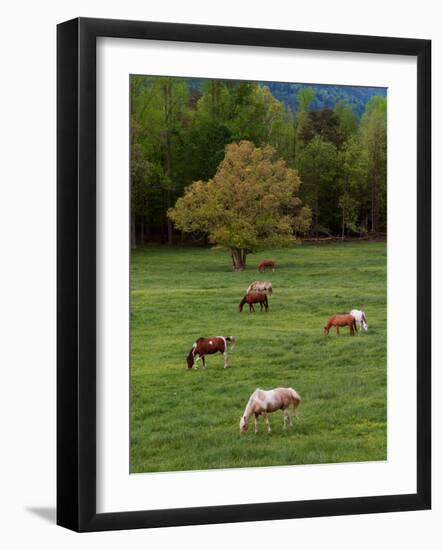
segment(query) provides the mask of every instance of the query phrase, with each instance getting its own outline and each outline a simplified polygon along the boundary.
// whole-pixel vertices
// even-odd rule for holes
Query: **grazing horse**
[[[262,292],[266,291],[271,295],[273,290],[272,285],[272,283],[268,281],[253,281],[249,286],[246,291],[246,294],[248,294],[252,291],[258,291]]]
[[[339,327],[349,326],[350,330],[350,335],[354,336],[356,327],[356,322],[354,317],[350,314],[335,314],[329,319],[324,329],[324,334],[328,335],[331,327],[335,325],[337,334],[339,337]]]
[[[264,271],[266,267],[272,268],[273,273],[275,269],[275,263],[273,259],[264,259],[259,262],[257,269],[259,272],[263,272]]]
[[[259,416],[263,417],[267,428],[267,432],[270,434],[271,430],[267,414],[281,409],[283,410],[284,428],[285,430],[288,422],[292,427],[292,420],[289,413],[289,406],[293,404],[294,413],[296,416],[298,406],[300,405],[301,399],[297,392],[292,388],[278,388],[266,391],[258,388],[251,395],[240,421],[240,434],[247,432],[249,419],[253,415],[255,415],[255,434],[258,433],[258,420]]]
[[[244,304],[248,303],[249,307],[249,312],[255,311],[253,304],[255,303],[259,303],[262,311],[264,306],[266,313],[268,310],[268,301],[266,293],[258,292],[254,291],[247,294],[243,297],[239,305],[239,312],[242,312]]]
[[[237,339],[233,336],[222,337],[224,336],[217,336],[219,337],[207,338],[199,337],[194,343],[187,357],[187,367],[190,369],[201,359],[203,364],[203,368],[205,368],[205,354],[213,354],[219,352],[223,354],[224,360],[224,368],[229,368],[227,350],[229,344],[233,345],[236,340]],[[198,356],[196,361],[194,356]],[[195,365],[195,371],[198,367]]]
[[[356,323],[357,330],[361,330],[361,328],[365,331],[369,330],[368,329],[368,324],[365,313],[364,311],[360,310],[353,309],[350,313],[355,319]]]

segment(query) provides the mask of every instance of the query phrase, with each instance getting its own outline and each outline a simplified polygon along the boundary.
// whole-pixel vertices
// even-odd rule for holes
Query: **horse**
[[[268,301],[266,293],[258,292],[254,291],[247,294],[243,297],[239,305],[239,312],[242,312],[244,304],[247,303],[249,306],[249,312],[255,311],[253,304],[255,303],[259,303],[262,312],[264,306],[266,313],[268,310]]]
[[[246,291],[246,294],[248,294],[252,291],[259,291],[263,292],[266,291],[271,295],[273,290],[272,285],[272,283],[268,281],[253,281],[249,286]]]
[[[354,317],[356,322],[356,326],[358,330],[361,330],[361,328],[365,331],[369,330],[368,329],[368,324],[366,316],[364,311],[354,309],[350,311],[350,314]]]
[[[240,434],[245,433],[248,429],[249,418],[255,414],[255,434],[258,433],[258,420],[259,416],[263,416],[267,429],[267,431],[270,435],[271,431],[267,413],[274,412],[281,409],[283,410],[283,426],[285,430],[288,422],[292,426],[292,420],[289,413],[289,408],[291,404],[294,410],[294,414],[297,415],[297,410],[301,402],[301,398],[293,388],[280,388],[269,390],[256,389],[251,395],[244,411],[243,415],[240,420]]]
[[[331,327],[335,325],[337,334],[339,337],[339,327],[349,326],[350,330],[350,335],[354,336],[356,328],[356,322],[354,317],[350,314],[335,314],[329,319],[324,329],[324,334],[328,335]]]
[[[195,365],[195,370],[197,370],[196,363],[201,359],[203,364],[203,368],[205,368],[205,356],[219,352],[223,354],[224,360],[224,368],[229,368],[227,350],[229,344],[233,345],[237,339],[233,336],[219,336],[217,337],[209,338],[199,337],[194,343],[187,357],[187,368],[190,369]],[[198,356],[196,361],[194,356]]]
[[[272,272],[274,272],[275,268],[275,263],[273,259],[264,259],[260,261],[257,267],[257,269],[259,272],[263,272],[264,271],[266,267],[272,268]]]

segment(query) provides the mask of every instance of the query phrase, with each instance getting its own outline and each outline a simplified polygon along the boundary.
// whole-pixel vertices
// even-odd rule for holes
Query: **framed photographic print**
[[[431,505],[430,210],[430,40],[80,18],[58,25],[58,422],[57,523],[76,532],[428,509]]]

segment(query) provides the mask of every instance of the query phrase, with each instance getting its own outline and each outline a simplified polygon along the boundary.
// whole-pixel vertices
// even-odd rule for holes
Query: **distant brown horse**
[[[324,334],[328,335],[331,327],[335,325],[337,334],[339,337],[339,327],[349,326],[350,331],[350,335],[354,336],[356,328],[356,321],[353,315],[347,314],[335,314],[329,319],[324,329]]]
[[[270,268],[272,268],[273,273],[275,269],[275,261],[272,259],[264,259],[259,262],[257,269],[259,272],[263,272],[267,267]]]
[[[259,303],[262,311],[264,306],[266,313],[268,309],[268,302],[267,295],[261,292],[250,292],[243,297],[239,305],[239,312],[242,312],[244,304],[248,303],[249,307],[249,312],[255,311],[253,304],[255,303]]]
[[[205,355],[207,354],[222,353],[224,358],[224,368],[229,368],[227,351],[228,343],[233,345],[236,340],[234,336],[223,337],[222,335],[217,337],[208,338],[200,337],[195,341],[187,357],[187,366],[189,370],[201,359],[203,364],[203,368],[205,368]],[[194,369],[197,369],[196,365]]]

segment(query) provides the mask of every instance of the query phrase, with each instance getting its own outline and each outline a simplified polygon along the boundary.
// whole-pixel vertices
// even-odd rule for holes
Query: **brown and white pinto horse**
[[[249,286],[246,291],[246,295],[252,291],[268,292],[270,296],[271,295],[273,290],[272,283],[269,281],[253,281]]]
[[[248,427],[249,419],[253,414],[255,417],[255,434],[258,433],[258,420],[259,416],[263,416],[267,429],[267,431],[270,435],[271,431],[267,413],[283,409],[284,429],[287,427],[287,423],[292,424],[292,420],[289,413],[289,408],[291,404],[294,410],[294,414],[297,415],[297,410],[301,402],[301,398],[293,388],[278,388],[266,391],[258,388],[251,395],[240,421],[240,434],[246,433]]]
[[[189,370],[195,365],[195,370],[197,369],[196,362],[201,359],[203,364],[203,368],[205,368],[205,355],[208,355],[216,353],[222,353],[224,358],[224,368],[229,368],[227,350],[229,344],[233,345],[236,339],[232,336],[223,337],[222,335],[217,337],[209,338],[199,337],[194,343],[187,357],[187,366]]]
[[[328,335],[331,327],[335,325],[337,334],[339,337],[339,327],[349,326],[350,331],[350,335],[354,336],[356,328],[356,321],[353,315],[347,314],[335,314],[329,319],[324,329],[324,334]]]
[[[260,292],[252,291],[244,296],[241,301],[239,305],[239,312],[242,312],[244,304],[248,303],[249,307],[249,312],[255,311],[253,304],[255,303],[259,303],[262,311],[264,306],[266,313],[268,309],[268,303],[267,294]]]
[[[273,273],[275,269],[275,261],[272,259],[264,259],[260,261],[257,267],[257,269],[259,272],[263,272],[267,267],[272,268]]]

